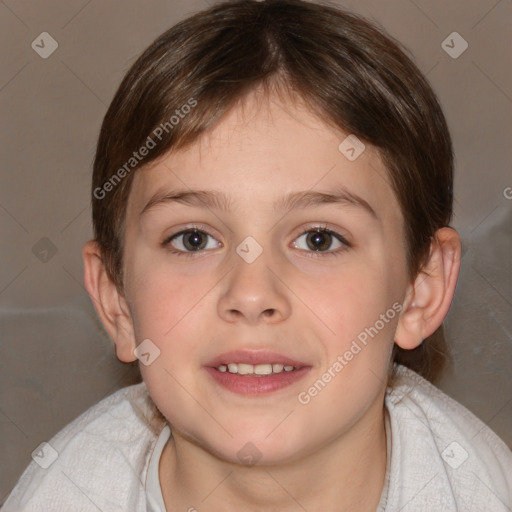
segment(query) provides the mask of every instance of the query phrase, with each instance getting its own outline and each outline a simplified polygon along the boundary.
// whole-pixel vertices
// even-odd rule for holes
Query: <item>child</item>
[[[452,211],[452,148],[443,113],[428,83],[395,43],[363,19],[330,7],[296,0],[238,1],[219,4],[176,25],[156,40],[127,73],[104,119],[95,158],[92,193],[95,239],[84,246],[85,284],[121,361],[139,360],[143,383],[118,391],[82,415],[41,448],[38,463],[32,462],[4,506],[5,511],[312,511],[504,511],[512,508],[512,454],[503,442],[475,416],[400,363],[409,352],[420,356],[412,366],[424,375],[433,375],[432,340],[448,311],[454,293],[460,262],[460,237],[449,227]]]

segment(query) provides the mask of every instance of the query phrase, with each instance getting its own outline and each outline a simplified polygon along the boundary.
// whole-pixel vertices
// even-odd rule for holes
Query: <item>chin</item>
[[[259,430],[258,433],[252,436],[248,434],[231,438],[224,445],[219,445],[218,439],[213,441],[209,447],[202,446],[219,458],[228,462],[244,466],[251,466],[274,465],[285,464],[301,457],[306,447],[297,440],[292,439],[284,433],[280,436],[268,435],[268,431],[263,435]]]

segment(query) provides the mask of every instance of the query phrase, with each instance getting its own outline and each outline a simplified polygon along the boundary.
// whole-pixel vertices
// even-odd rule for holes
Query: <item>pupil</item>
[[[307,239],[308,246],[313,250],[317,251],[328,250],[331,244],[331,236],[329,233],[317,231],[318,232],[313,232],[308,234]]]
[[[192,250],[198,250],[202,248],[206,245],[206,237],[201,233],[197,231],[188,233],[184,237],[184,244],[187,249]]]

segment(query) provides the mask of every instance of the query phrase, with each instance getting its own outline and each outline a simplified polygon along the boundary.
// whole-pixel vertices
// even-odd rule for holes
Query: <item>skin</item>
[[[403,218],[378,152],[370,146],[352,163],[337,148],[347,135],[328,126],[298,101],[255,92],[235,108],[211,131],[186,149],[167,155],[135,175],[126,216],[123,294],[107,277],[97,245],[91,240],[84,246],[85,282],[101,320],[115,343],[119,359],[133,362],[135,347],[147,337],[160,349],[160,357],[140,369],[152,398],[171,426],[173,434],[160,459],[160,481],[167,510],[269,510],[376,510],[382,491],[386,466],[386,444],[383,403],[393,343],[410,350],[435,331],[447,313],[454,292],[460,261],[460,241],[456,232],[446,227],[436,232],[429,261],[413,283],[408,280],[403,232]],[[305,378],[277,392],[260,396],[243,396],[221,388],[203,368],[208,361],[222,353],[240,348],[273,350],[312,366]],[[396,302],[404,307],[306,406],[298,402],[298,395],[319,379],[362,331],[376,322]],[[341,187],[363,199],[375,213],[351,202],[304,205],[294,209],[279,208],[279,203],[287,194],[311,192],[336,193]],[[208,190],[228,197],[227,209],[172,201],[158,203],[140,214],[153,196],[177,190]],[[191,227],[210,232],[207,248],[184,255],[183,236],[164,244],[171,236]],[[316,229],[330,229],[345,238],[347,245],[327,236],[327,251],[312,250],[303,232]],[[254,238],[264,251],[253,263],[246,263],[235,250],[248,235]],[[244,466],[236,453],[250,441],[262,456],[256,465]]]

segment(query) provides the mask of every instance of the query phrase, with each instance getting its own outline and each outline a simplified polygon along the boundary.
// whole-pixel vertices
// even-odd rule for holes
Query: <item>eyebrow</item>
[[[289,194],[279,201],[276,205],[277,210],[289,211],[289,210],[320,206],[330,204],[342,206],[352,206],[360,208],[370,214],[373,218],[378,219],[376,212],[366,200],[342,187],[331,193],[312,191],[298,192]]]
[[[163,193],[158,193],[153,196],[143,208],[139,216],[141,216],[149,210],[159,205],[173,203],[179,203],[191,206],[201,207],[211,209],[217,209],[226,211],[230,209],[231,202],[227,196],[222,192],[217,192],[202,190],[177,190]]]
[[[342,187],[331,193],[321,192],[309,190],[309,191],[291,193],[280,199],[275,203],[274,208],[276,212],[315,207],[331,204],[348,207],[357,207],[369,213],[373,218],[378,219],[376,212],[368,202],[359,196]],[[171,203],[179,203],[191,206],[228,211],[232,203],[227,195],[219,191],[197,190],[178,190],[155,194],[142,209],[140,216],[156,206]]]

